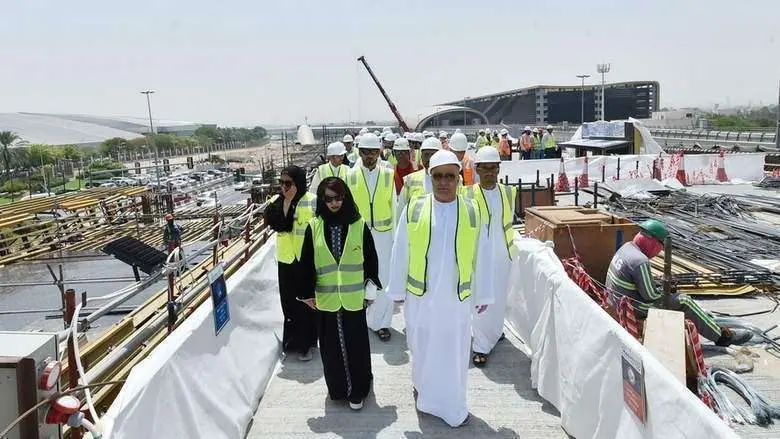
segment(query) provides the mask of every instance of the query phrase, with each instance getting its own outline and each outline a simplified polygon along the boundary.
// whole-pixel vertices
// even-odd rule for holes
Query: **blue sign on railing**
[[[208,273],[211,294],[213,305],[213,311],[215,327],[215,335],[218,335],[222,329],[226,326],[230,319],[229,305],[226,285],[222,265],[218,265]]]

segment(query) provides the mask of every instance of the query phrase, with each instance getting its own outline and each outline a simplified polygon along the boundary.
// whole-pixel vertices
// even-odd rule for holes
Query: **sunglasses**
[[[344,196],[342,195],[328,196],[330,195],[324,195],[324,199],[325,203],[338,202],[340,202],[344,200]]]
[[[438,182],[443,180],[447,182],[453,182],[457,180],[458,178],[458,174],[448,173],[434,173],[431,175],[433,180]]]
[[[291,180],[280,179],[279,182],[280,185],[286,188],[290,188],[295,183]]]

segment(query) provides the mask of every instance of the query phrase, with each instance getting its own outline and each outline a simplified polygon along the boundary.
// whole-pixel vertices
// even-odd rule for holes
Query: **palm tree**
[[[0,134],[0,146],[2,146],[3,157],[5,166],[5,173],[6,179],[10,179],[10,160],[9,153],[8,149],[14,142],[20,138],[16,133],[9,131],[2,131]]]

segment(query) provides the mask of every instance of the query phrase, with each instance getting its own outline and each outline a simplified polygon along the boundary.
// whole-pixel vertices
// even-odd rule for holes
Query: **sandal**
[[[391,334],[388,328],[383,328],[376,331],[377,336],[378,336],[381,341],[387,341],[391,338]]]
[[[487,358],[488,359],[486,354],[478,353],[474,353],[472,359],[473,364],[477,367],[480,368],[485,366],[487,362]]]

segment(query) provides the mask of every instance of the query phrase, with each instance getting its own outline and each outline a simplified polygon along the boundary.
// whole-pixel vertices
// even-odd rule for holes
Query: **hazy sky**
[[[577,73],[594,74],[598,61],[613,64],[606,81],[659,80],[662,106],[770,104],[776,102],[780,75],[780,0],[669,0],[641,1],[612,0],[527,2],[523,1],[396,1],[191,0],[75,1],[4,0],[0,30],[0,112],[22,111],[145,116],[146,104],[139,91],[146,88],[157,90],[152,103],[155,117],[232,124],[281,124],[302,122],[306,115],[313,122],[393,118],[375,86],[355,59],[363,53],[403,114],[416,113],[419,108],[461,98],[540,84],[578,84]]]

